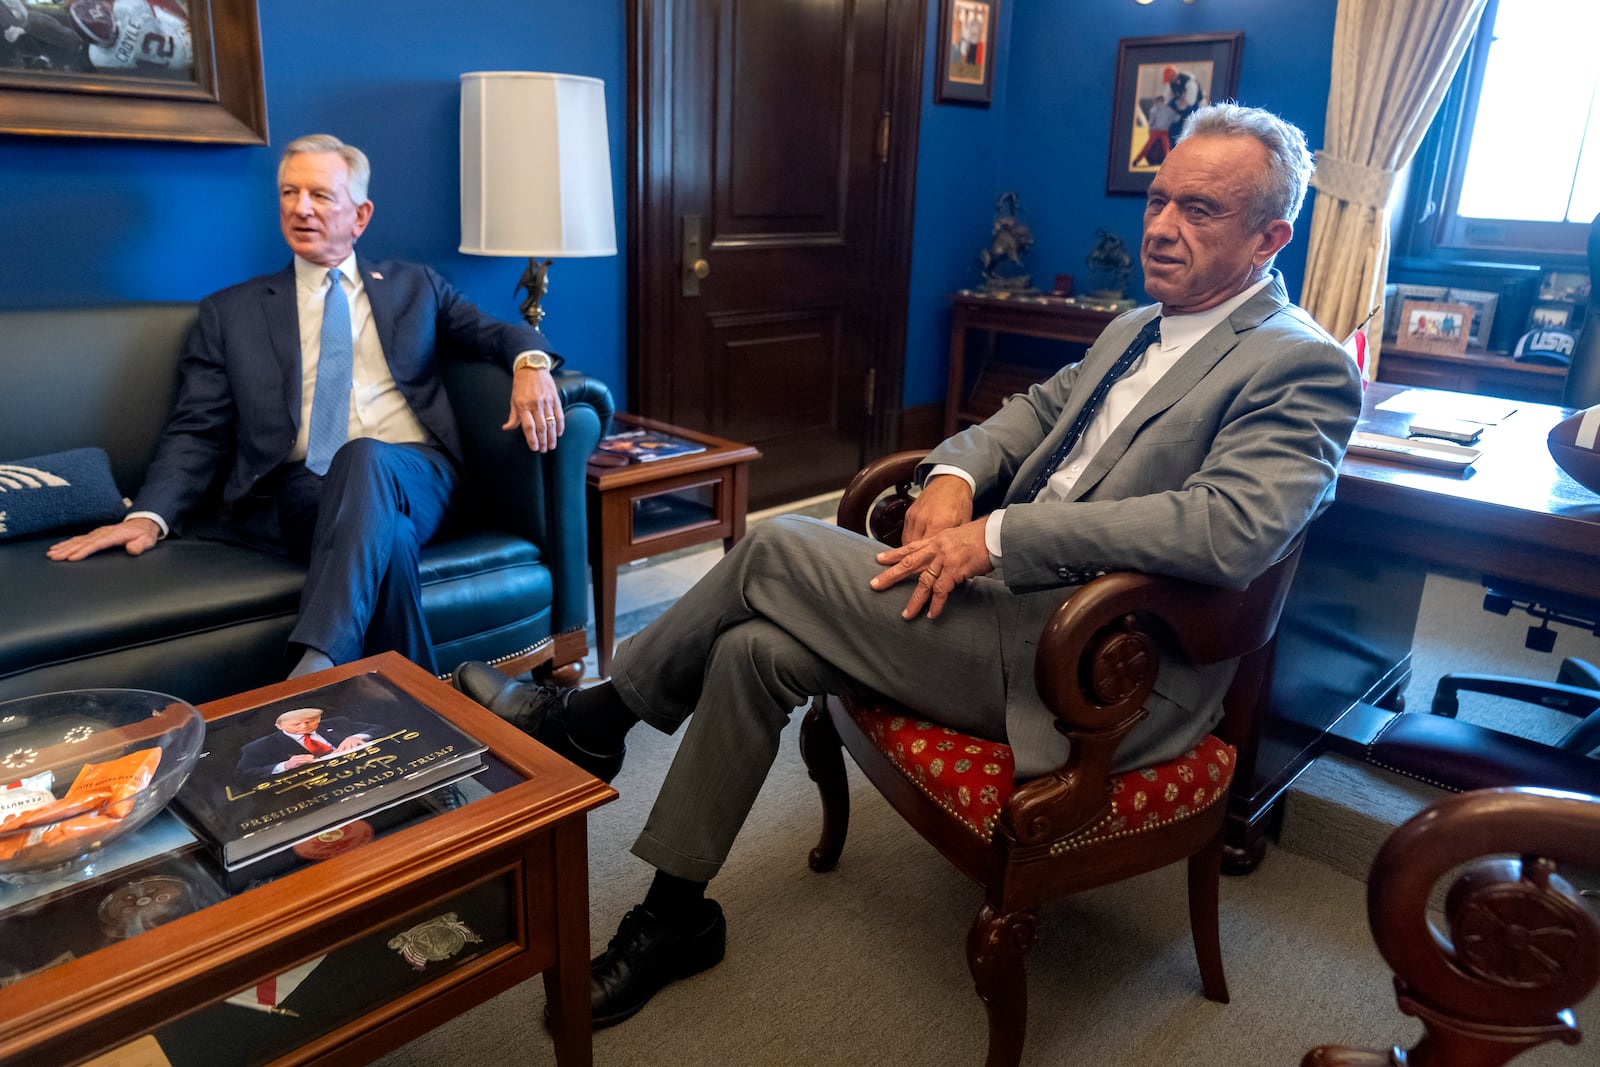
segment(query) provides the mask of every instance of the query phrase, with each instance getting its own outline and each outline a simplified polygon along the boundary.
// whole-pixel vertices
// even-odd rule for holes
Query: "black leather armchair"
[[[56,533],[0,543],[0,700],[67,688],[110,686],[149,688],[201,702],[278,680],[288,671],[286,640],[294,622],[304,568],[280,557],[218,542],[176,536],[137,559],[111,552],[71,565],[52,563],[43,555]],[[614,410],[608,387],[577,372],[558,373],[568,420],[559,448],[545,455],[530,453],[511,432],[503,432],[510,373],[492,364],[448,363],[444,379],[463,434],[469,467],[463,505],[449,528],[421,554],[424,607],[442,666],[470,658],[492,661],[510,673],[577,662],[586,654],[587,601],[585,464]],[[130,495],[140,485],[169,411],[177,360],[196,311],[188,304],[140,304],[97,308],[0,312],[0,463],[88,445],[106,449],[119,491]]]

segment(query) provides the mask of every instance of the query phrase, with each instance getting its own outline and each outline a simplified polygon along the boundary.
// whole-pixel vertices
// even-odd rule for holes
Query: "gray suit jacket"
[[[1049,615],[1081,584],[1103,571],[1139,570],[1241,589],[1278,557],[1301,528],[1331,503],[1337,468],[1361,408],[1361,385],[1352,359],[1304,311],[1289,303],[1279,274],[1271,282],[1189,350],[1140,402],[1093,457],[1065,502],[1017,503],[1041,465],[1045,465],[1093,386],[1157,310],[1153,305],[1128,312],[1110,324],[1082,361],[1009,400],[994,417],[951,438],[929,453],[921,477],[935,464],[954,464],[976,480],[979,514],[1005,503],[1002,568],[997,574],[1015,595],[1015,612],[1003,625],[1001,653],[1009,680],[1006,716],[1019,777],[1035,776],[1060,764],[1068,749],[1031,683],[1037,639]],[[1119,751],[1118,766],[1132,768],[1176,757],[1216,725],[1236,663],[1201,669],[1164,665],[1148,713]]]

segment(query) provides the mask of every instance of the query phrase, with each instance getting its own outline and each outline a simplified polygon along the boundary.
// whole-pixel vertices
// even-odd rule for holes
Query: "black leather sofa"
[[[115,551],[73,564],[53,563],[43,554],[61,533],[0,542],[0,700],[71,688],[106,687],[148,688],[201,702],[282,679],[291,664],[285,642],[294,622],[304,568],[278,556],[194,537],[173,537],[138,558]],[[460,361],[446,364],[446,386],[463,433],[469,464],[465,498],[452,527],[422,553],[424,608],[443,669],[465,659],[486,659],[513,673],[544,666],[570,667],[587,652],[585,461],[610,421],[614,403],[605,384],[572,371],[558,372],[568,421],[559,448],[546,455],[531,454],[518,436],[500,430],[507,408],[509,372],[488,363]],[[151,304],[0,313],[0,464],[88,445],[107,451],[117,487],[125,497],[137,491],[168,414],[179,353],[197,311],[192,304]]]

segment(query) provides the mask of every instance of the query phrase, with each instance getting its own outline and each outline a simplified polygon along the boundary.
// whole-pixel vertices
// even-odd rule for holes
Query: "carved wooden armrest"
[[[905,451],[880,458],[861,470],[846,489],[839,504],[837,521],[840,527],[872,536],[891,547],[899,547],[905,511],[915,498],[915,471],[926,455],[926,451]]]
[[[1393,971],[1399,1010],[1422,1020],[1427,1035],[1410,1052],[1325,1046],[1306,1053],[1302,1067],[1403,1063],[1419,1067],[1502,1064],[1549,1039],[1575,1045],[1581,1035],[1569,1009],[1586,997],[1600,979],[1600,916],[1554,871],[1557,860],[1588,866],[1600,852],[1600,798],[1574,793],[1522,788],[1479,790],[1446,799],[1409,820],[1392,834],[1374,861],[1368,884],[1368,912],[1376,944]],[[1427,911],[1435,882],[1471,861],[1447,891],[1444,936],[1432,928]]]
[[[1068,835],[1098,820],[1109,808],[1109,783],[1118,747],[1139,721],[1158,674],[1162,655],[1174,655],[1191,664],[1206,664],[1242,657],[1266,645],[1273,636],[1299,557],[1303,537],[1297,537],[1283,556],[1242,591],[1138,572],[1114,572],[1092,580],[1065,602],[1046,624],[1035,658],[1035,684],[1044,703],[1058,719],[1057,727],[1072,741],[1067,761],[1055,771],[1017,787],[1002,818],[1020,841]]]

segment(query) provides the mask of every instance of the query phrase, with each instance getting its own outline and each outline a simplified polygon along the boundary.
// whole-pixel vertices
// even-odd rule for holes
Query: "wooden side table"
[[[649,419],[619,412],[614,418],[613,432],[633,428],[651,429],[705,445],[703,452],[622,466],[589,465],[587,475],[589,520],[589,553],[594,591],[595,629],[599,675],[608,676],[613,645],[618,568],[626,562],[718,539],[729,549],[745,534],[748,496],[748,464],[762,455],[755,447]]]
[[[991,416],[1010,393],[1020,391],[1055,372],[1057,367],[1020,367],[994,361],[995,336],[1002,333],[1044,338],[1089,346],[1117,314],[1070,303],[1064,299],[1046,296],[1004,299],[957,292],[948,297],[953,305],[944,431],[945,437]],[[966,350],[969,330],[986,334],[984,350],[969,368]]]

